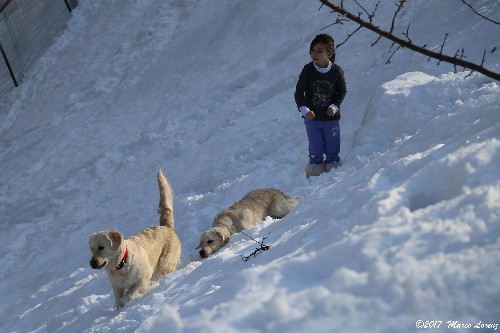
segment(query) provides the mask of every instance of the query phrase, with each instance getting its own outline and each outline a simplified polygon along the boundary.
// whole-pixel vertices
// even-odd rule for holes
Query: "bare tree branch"
[[[409,32],[410,24],[408,24],[406,32],[402,34],[407,38],[407,39],[409,43],[412,43],[412,41],[409,36]]]
[[[445,43],[446,43],[447,38],[449,34],[450,33],[446,33],[445,36],[445,37],[442,44],[441,45],[439,54],[442,55]],[[438,65],[440,65],[441,61],[439,58]]]
[[[380,1],[376,4],[374,9],[372,13],[370,13],[360,4],[359,4],[357,0],[354,0],[357,5],[365,12],[368,17],[370,23],[372,23],[373,17],[374,17],[380,3]]]
[[[464,0],[461,0],[461,2],[465,4],[467,6],[476,14],[482,18],[495,24],[500,25],[500,23],[485,16],[476,11],[471,5]]]
[[[411,42],[400,38],[391,33],[380,28],[364,20],[359,16],[354,15],[343,8],[343,6],[338,6],[331,3],[327,0],[320,0],[323,4],[339,14],[358,24],[362,27],[372,31],[389,40],[400,45],[401,47],[406,48],[435,59],[439,61],[443,61],[451,64],[461,66],[480,73],[495,80],[500,81],[500,74],[483,67],[484,61],[484,55],[483,60],[480,65],[463,60],[463,58],[452,57],[442,53],[446,39],[446,37],[442,45],[440,53],[438,53],[417,45]]]
[[[359,31],[362,27],[361,26],[359,27],[355,30],[352,33],[348,34],[347,38],[336,46],[336,48],[340,47],[348,41],[355,33]]]
[[[386,63],[386,64],[390,64],[390,61],[394,55],[398,50],[402,48],[401,44],[400,46],[399,44],[398,46],[391,54],[389,58]],[[395,43],[392,44],[390,49],[392,50],[392,48],[397,44]]]
[[[458,49],[456,52],[454,56],[454,58],[463,59],[465,57],[464,54],[464,48],[460,49],[462,50]],[[456,74],[457,70],[457,65],[454,64],[454,71]],[[465,70],[465,67],[463,67],[463,70]],[[460,57],[459,55],[460,53]]]
[[[392,34],[394,30],[395,25],[395,21],[398,14],[403,7],[406,0],[400,0],[400,3],[397,5],[396,6],[398,7],[393,17],[391,25],[391,28],[389,32],[390,33]]]
[[[382,37],[382,36],[379,35],[377,39],[370,45],[371,47],[375,46]]]

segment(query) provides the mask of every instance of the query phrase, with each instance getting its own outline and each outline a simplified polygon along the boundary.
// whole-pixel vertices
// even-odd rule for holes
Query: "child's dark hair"
[[[323,44],[326,46],[327,52],[328,52],[330,61],[333,63],[335,62],[335,54],[334,41],[332,37],[330,35],[326,34],[320,34],[315,37],[311,43],[310,48],[310,53],[315,45],[319,43]]]

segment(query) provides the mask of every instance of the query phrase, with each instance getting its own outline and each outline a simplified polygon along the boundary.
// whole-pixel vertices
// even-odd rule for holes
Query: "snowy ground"
[[[347,74],[348,94],[342,108],[342,168],[308,181],[303,174],[308,152],[304,126],[292,98],[301,67],[309,61],[308,45],[316,33],[329,32],[339,43],[356,25],[334,26],[321,31],[336,18],[316,1],[283,0],[263,1],[95,1],[81,0],[66,30],[20,86],[0,100],[0,242],[3,246],[0,261],[0,332],[420,332],[417,320],[443,322],[434,332],[491,332],[498,327],[474,329],[474,325],[500,324],[500,83],[478,74],[453,73],[453,67],[404,50],[397,53],[386,66],[391,44],[381,41],[371,49],[375,35],[362,31],[337,51],[337,62]],[[174,190],[176,230],[182,242],[182,258],[177,271],[166,276],[151,291],[116,311],[107,273],[89,268],[88,237],[95,231],[117,228],[127,236],[158,223],[156,173],[162,167]],[[457,0],[408,2],[398,21],[397,31],[404,31],[410,22],[412,40],[438,50],[446,32],[450,32],[445,51],[452,54],[463,46],[470,61],[480,62],[483,50],[498,47],[499,26],[483,20]],[[213,217],[251,189],[273,186],[303,199],[298,207],[282,220],[267,219],[246,231],[254,238],[265,239],[271,248],[245,263],[240,256],[250,254],[258,244],[239,233],[217,254],[202,261],[194,249],[201,233],[210,227]],[[483,14],[499,20],[500,0],[477,0],[472,3]],[[488,54],[485,67],[500,72],[499,50]],[[394,6],[386,5],[376,18],[379,24],[389,24]]]

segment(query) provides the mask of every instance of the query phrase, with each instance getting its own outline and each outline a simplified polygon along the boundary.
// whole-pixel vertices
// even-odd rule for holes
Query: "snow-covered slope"
[[[345,24],[323,29],[335,20],[335,16],[315,1],[135,1],[80,1],[67,29],[19,87],[0,101],[0,241],[3,251],[0,261],[0,332],[420,332],[417,321],[441,320],[440,331],[447,331],[450,323],[471,325],[500,323],[500,124],[500,84],[479,74],[453,73],[453,67],[404,50],[395,54],[389,66],[385,64],[391,53],[389,42],[369,46],[377,37],[363,30],[337,50],[337,63],[344,69],[348,86],[341,124],[343,168],[306,181],[307,141],[302,121],[292,97],[301,67],[309,61],[308,46],[315,34],[328,32],[339,42],[357,26]],[[88,238],[93,232],[114,228],[129,236],[158,222],[156,172],[162,167],[174,190],[175,221],[183,252],[178,270],[161,279],[151,291],[116,312],[107,273],[89,268]],[[408,2],[398,21],[398,32],[410,25],[412,40],[438,50],[447,31],[449,53],[464,46],[470,61],[480,62],[484,48],[491,50],[498,37],[498,26],[481,19],[457,0],[433,1]],[[240,257],[252,253],[258,245],[243,234],[236,234],[224,249],[202,261],[194,250],[200,234],[210,227],[213,216],[252,189],[273,186],[303,199],[299,206],[282,220],[267,219],[246,231],[256,240],[265,237],[270,249],[245,262]],[[498,19],[500,1],[480,0],[473,3],[482,13]],[[485,66],[499,72],[499,51],[488,54]],[[391,22],[393,5],[379,9],[378,23]]]

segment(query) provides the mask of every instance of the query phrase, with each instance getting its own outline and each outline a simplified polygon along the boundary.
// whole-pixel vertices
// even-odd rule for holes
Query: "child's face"
[[[328,54],[326,45],[325,45],[321,43],[316,43],[312,48],[310,54],[312,61],[319,67],[327,67],[329,63],[329,54]]]

